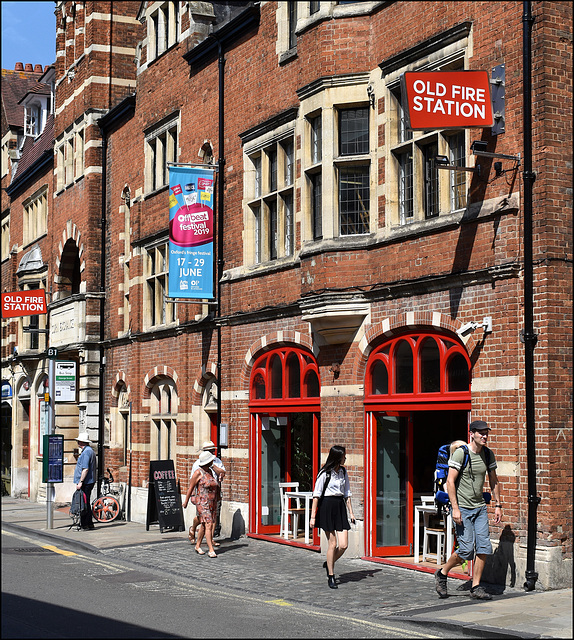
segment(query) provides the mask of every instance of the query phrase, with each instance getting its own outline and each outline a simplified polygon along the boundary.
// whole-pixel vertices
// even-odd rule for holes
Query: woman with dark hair
[[[323,529],[328,543],[327,558],[323,565],[327,572],[328,580],[328,586],[333,589],[337,589],[334,573],[335,562],[343,555],[348,546],[348,532],[350,528],[349,518],[354,525],[355,519],[352,508],[350,486],[347,472],[343,465],[346,457],[346,451],[344,447],[336,445],[331,447],[326,461],[318,474],[313,493],[313,500],[310,521],[310,526]],[[348,507],[349,517],[346,515]]]

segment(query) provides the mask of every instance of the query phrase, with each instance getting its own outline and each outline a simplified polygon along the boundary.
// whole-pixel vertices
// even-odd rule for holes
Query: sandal
[[[218,542],[213,541],[215,542],[212,543],[214,547],[219,547],[222,545]]]
[[[208,554],[209,557],[212,558],[217,558],[217,554],[213,551],[209,551]]]
[[[205,553],[201,548],[197,548],[196,546],[195,551],[198,555],[205,555]]]

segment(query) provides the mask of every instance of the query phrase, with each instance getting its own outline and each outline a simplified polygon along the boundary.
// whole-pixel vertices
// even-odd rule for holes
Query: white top
[[[331,470],[331,477],[328,485],[325,491],[325,496],[343,496],[347,498],[351,496],[350,485],[348,475],[341,467],[339,471]],[[320,498],[322,493],[326,478],[326,473],[321,471],[317,479],[313,493],[313,498]]]
[[[218,475],[213,468],[213,466],[217,466],[225,472],[226,470],[221,460],[216,456],[212,463],[212,471],[215,478],[219,483],[219,479]],[[194,473],[200,467],[199,459],[194,462],[192,468],[190,478],[192,477]]]

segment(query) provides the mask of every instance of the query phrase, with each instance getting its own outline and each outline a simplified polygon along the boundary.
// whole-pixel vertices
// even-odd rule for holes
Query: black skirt
[[[350,530],[350,525],[348,519],[344,496],[324,496],[319,502],[315,520],[315,528],[320,528],[326,531],[337,531]]]

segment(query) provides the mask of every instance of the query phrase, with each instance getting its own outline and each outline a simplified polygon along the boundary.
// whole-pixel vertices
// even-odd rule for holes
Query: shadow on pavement
[[[356,571],[343,574],[340,574],[337,580],[338,584],[343,584],[349,582],[357,582],[361,581],[365,579],[374,577],[376,573],[382,571],[382,569],[375,569],[369,570]]]
[[[110,616],[101,616],[11,594],[2,592],[2,617],[1,634],[3,639],[22,638],[149,638],[181,638],[184,637],[127,623]]]

